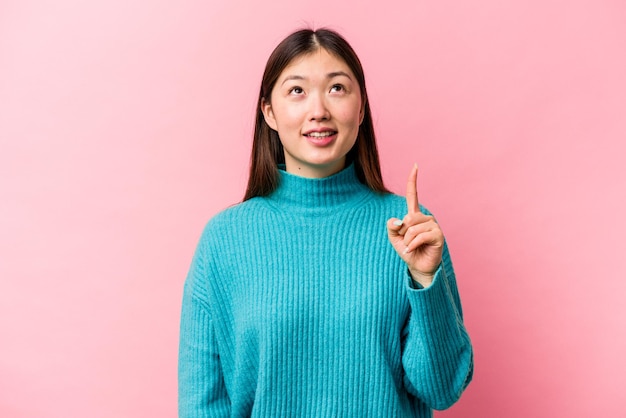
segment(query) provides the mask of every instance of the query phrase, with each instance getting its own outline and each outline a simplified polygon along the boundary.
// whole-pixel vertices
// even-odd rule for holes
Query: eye
[[[304,92],[302,88],[298,86],[295,86],[289,89],[289,94],[297,95],[301,95]]]
[[[331,92],[340,92],[345,91],[345,87],[341,84],[336,84],[331,87]]]

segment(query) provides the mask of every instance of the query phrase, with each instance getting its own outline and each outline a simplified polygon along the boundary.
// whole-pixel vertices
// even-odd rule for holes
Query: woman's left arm
[[[403,348],[402,359],[407,390],[433,409],[446,409],[456,402],[471,380],[473,373],[473,354],[470,340],[463,323],[462,310],[451,259],[442,231],[432,215],[424,208],[419,205],[417,190],[417,165],[409,175],[406,198],[409,213],[401,220],[393,218],[387,221],[388,236],[391,244],[407,265],[406,290],[412,312],[403,332]]]
[[[402,359],[405,385],[408,391],[432,408],[440,410],[448,408],[457,401],[473,377],[473,352],[470,339],[463,323],[462,310],[454,272],[447,246],[444,242],[443,258],[430,286],[420,290],[409,274],[406,280],[406,290],[411,308],[411,313],[404,330]]]

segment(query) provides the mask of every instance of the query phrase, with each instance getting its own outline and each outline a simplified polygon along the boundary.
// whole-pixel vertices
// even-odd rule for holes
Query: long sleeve
[[[461,319],[461,309],[453,272],[446,248],[443,265],[429,288],[421,290],[411,289],[406,264],[389,243],[385,227],[387,219],[407,209],[405,197],[374,192],[360,182],[353,165],[339,173],[323,179],[311,179],[281,172],[279,186],[271,195],[249,199],[213,216],[204,230],[185,283],[180,336],[179,380],[179,409],[181,418],[212,417],[373,417],[432,418],[432,408],[444,408],[456,400],[471,377],[471,347]]]
[[[184,288],[180,332],[179,361],[178,376],[179,418],[222,417],[230,416],[230,403],[224,382],[217,345],[214,327],[211,318],[206,289],[207,271],[205,252],[201,241],[193,260]]]
[[[402,361],[405,374],[404,379],[407,390],[431,408],[440,410],[448,408],[459,399],[462,393],[472,379],[473,371],[473,355],[471,343],[463,323],[462,312],[454,272],[447,245],[445,245],[441,265],[437,271],[433,282],[428,288],[420,290],[414,289],[407,278],[406,290],[411,308],[411,314],[404,330],[404,345]]]

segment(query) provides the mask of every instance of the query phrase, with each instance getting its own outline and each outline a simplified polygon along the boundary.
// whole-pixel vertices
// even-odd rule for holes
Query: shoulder
[[[238,231],[246,230],[247,226],[255,221],[263,210],[264,206],[260,198],[253,198],[249,200],[235,204],[222,210],[209,219],[204,228],[202,235],[202,241],[210,241],[216,237],[220,237],[224,235]]]
[[[375,196],[375,201],[379,204],[387,208],[392,209],[399,210],[397,209],[402,209],[406,210],[406,201],[405,197],[392,193],[381,193],[373,192]]]
[[[380,201],[386,205],[395,207],[403,205],[406,207],[406,201],[405,197],[392,193],[386,193],[382,194],[380,193],[376,193],[377,197]]]
[[[245,222],[247,218],[259,210],[259,202],[257,198],[252,199],[234,204],[220,211],[211,217],[207,222],[205,230],[218,229],[231,224]]]
[[[392,193],[387,193],[383,194],[375,192],[376,196],[375,200],[387,210],[391,210],[395,211],[399,213],[406,213],[407,209],[406,197]],[[432,213],[424,206],[420,204],[420,208],[422,212],[427,215],[432,215]]]

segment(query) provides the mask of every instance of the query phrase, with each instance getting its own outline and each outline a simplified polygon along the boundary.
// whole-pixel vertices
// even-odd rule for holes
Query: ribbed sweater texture
[[[353,166],[324,179],[303,178],[280,170],[280,186],[268,197],[257,197],[222,211],[209,221],[199,241],[184,287],[179,352],[179,417],[432,417],[432,409],[445,409],[457,400],[473,376],[472,347],[463,322],[455,276],[447,245],[432,285],[425,289],[415,288],[404,263],[387,240],[386,221],[391,217],[402,218],[406,212],[406,199],[397,195],[375,193],[359,182]]]

